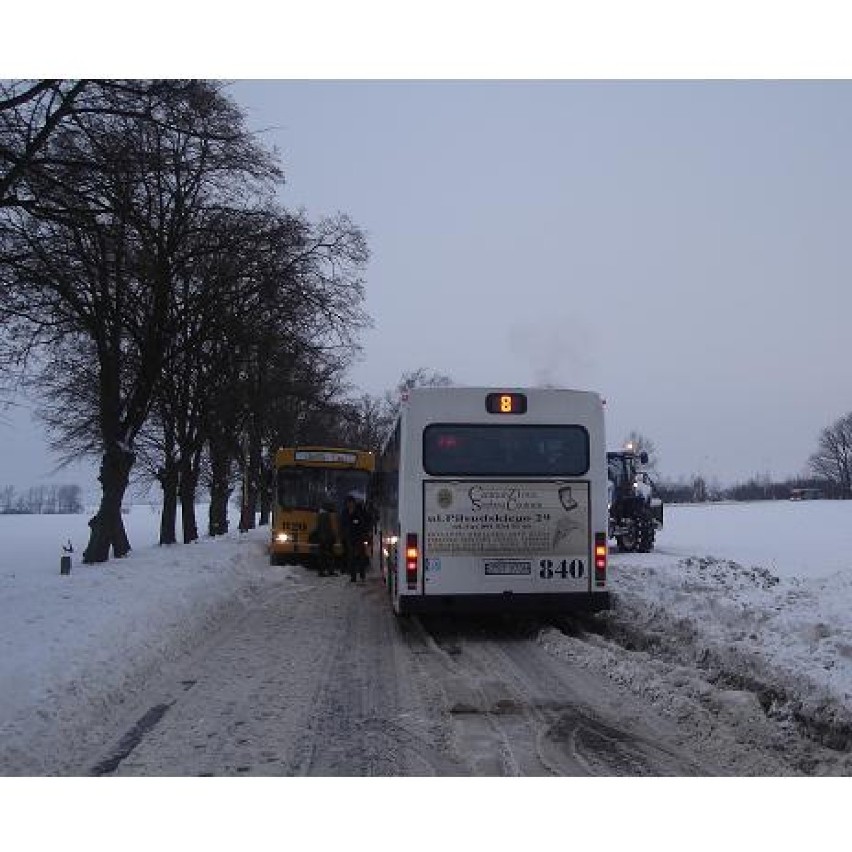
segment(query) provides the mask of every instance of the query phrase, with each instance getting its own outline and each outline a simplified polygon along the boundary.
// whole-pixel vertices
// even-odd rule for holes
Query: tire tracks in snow
[[[357,597],[347,608],[326,656],[312,699],[315,710],[296,746],[286,774],[299,775],[462,775],[464,766],[446,748],[446,735],[435,722],[434,699],[418,680],[402,634],[404,626],[397,622],[386,602],[382,583],[368,574],[367,585],[345,589],[344,595]]]
[[[385,599],[380,582],[370,577],[365,585],[352,585],[343,577],[320,578],[305,569],[297,568],[291,586],[273,591],[219,633],[204,649],[175,668],[139,708],[111,749],[88,764],[100,772],[109,770],[119,775],[464,775],[465,767],[446,746],[449,740],[428,684],[421,684],[398,625]],[[186,691],[181,683],[195,681]]]
[[[461,752],[471,755],[474,774],[570,775],[662,775],[713,774],[716,768],[693,761],[672,732],[654,718],[649,726],[646,711],[623,712],[620,698],[587,673],[553,660],[537,642],[537,624],[507,620],[442,620],[421,620],[422,628],[433,649],[433,675],[443,681]],[[488,763],[489,740],[495,762]]]

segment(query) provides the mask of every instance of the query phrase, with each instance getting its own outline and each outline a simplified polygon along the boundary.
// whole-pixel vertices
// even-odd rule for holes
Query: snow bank
[[[747,692],[762,704],[763,711],[788,721],[823,744],[836,749],[849,749],[852,739],[852,502],[815,501],[670,507],[655,554],[610,554],[610,579],[615,592],[613,612],[603,618],[607,630],[630,648],[653,650],[655,657],[701,670],[709,681],[732,692]]]
[[[67,761],[85,751],[99,724],[140,692],[164,663],[195,647],[205,636],[268,583],[283,580],[289,569],[268,567],[265,555],[267,528],[165,548],[156,545],[159,515],[148,506],[135,507],[125,519],[133,550],[127,558],[93,566],[80,563],[88,516],[0,516],[0,774],[28,774],[72,770]],[[71,575],[59,575],[60,544],[70,536],[76,549]]]

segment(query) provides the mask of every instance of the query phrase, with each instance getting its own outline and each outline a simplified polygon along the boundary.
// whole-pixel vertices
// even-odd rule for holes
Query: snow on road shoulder
[[[610,554],[610,581],[614,594],[612,611],[596,620],[604,636],[631,652],[608,661],[609,674],[677,715],[679,701],[698,702],[717,716],[720,712],[749,729],[761,714],[843,754],[852,746],[852,563],[844,544],[852,521],[852,503],[805,504],[671,507],[655,553],[647,554]],[[541,639],[558,653],[578,652],[578,644],[549,630]]]
[[[265,558],[266,529],[163,548],[156,546],[146,506],[133,511],[127,523],[134,549],[127,558],[93,566],[75,562],[70,576],[59,576],[53,531],[62,520],[1,517],[5,553],[0,559],[0,768],[1,774],[44,774],[66,766],[65,757],[79,753],[96,727],[139,694],[164,664],[191,649],[271,583],[284,582],[291,569],[269,567]],[[36,525],[51,542],[50,557],[34,535]]]
[[[626,558],[619,565],[621,575],[617,583],[616,615],[646,633],[687,645],[700,658],[711,648],[719,660],[749,660],[748,671],[755,680],[774,674],[775,680],[800,693],[811,693],[815,687],[832,694],[838,703],[848,704],[852,693],[852,573],[838,573],[821,579],[779,578],[761,566],[745,566],[735,561],[706,556],[681,559],[674,565],[629,564]]]

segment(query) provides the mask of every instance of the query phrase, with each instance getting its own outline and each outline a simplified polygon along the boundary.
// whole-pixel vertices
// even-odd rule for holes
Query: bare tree
[[[81,498],[81,489],[79,485],[75,484],[69,484],[65,485],[60,485],[57,490],[57,512],[65,514],[74,514],[81,513],[83,509]]]
[[[41,165],[52,136],[60,125],[71,118],[80,96],[93,82],[84,80],[49,80],[22,80],[0,81],[0,207],[13,206],[24,202],[26,198],[18,195],[18,190],[25,182],[28,174]]]
[[[371,450],[375,453],[379,452],[390,428],[393,424],[394,412],[386,397],[379,397],[368,394],[363,394],[355,400],[348,403],[342,411],[342,430],[347,442],[350,446]]]
[[[692,500],[695,502],[706,502],[708,495],[707,485],[705,479],[699,475],[693,476],[692,485]]]
[[[244,419],[242,464],[244,480],[241,528],[254,527],[258,503],[262,506],[261,524],[268,518],[271,453],[276,445],[269,446],[270,436],[282,437],[281,410],[289,409],[288,400],[295,398],[295,419],[291,422],[293,443],[304,439],[306,418],[317,413],[316,401],[328,399],[336,378],[357,353],[356,334],[370,322],[362,307],[364,295],[362,273],[369,254],[363,233],[344,214],[311,223],[302,215],[278,215],[265,250],[258,255],[263,271],[258,277],[260,302],[253,314],[254,333],[242,349],[243,386],[249,397]]]
[[[629,447],[636,453],[646,452],[648,455],[648,461],[645,466],[647,470],[653,473],[657,473],[658,458],[656,446],[653,441],[641,433],[632,429],[625,439],[623,444],[624,448]]]
[[[210,533],[223,531],[235,460],[244,470],[246,510],[253,517],[258,499],[268,507],[267,444],[275,434],[333,434],[345,423],[342,374],[358,350],[354,335],[367,324],[360,273],[368,256],[363,234],[343,214],[316,222],[275,209],[268,197],[281,172],[243,128],[243,116],[213,83],[195,81],[21,81],[0,91],[0,161],[3,165],[0,224],[0,361],[19,367],[42,396],[40,412],[67,460],[81,453],[100,455],[103,492],[83,561],[98,562],[130,550],[119,507],[138,454],[165,491],[160,541],[174,541],[176,500],[181,504],[185,541],[197,536],[193,504],[206,450],[211,503]]]
[[[454,384],[453,380],[448,376],[424,367],[414,369],[403,372],[395,388],[385,392],[384,403],[387,409],[387,415],[392,425],[399,411],[400,405],[406,392],[416,387],[448,387]]]
[[[6,486],[0,487],[0,513],[6,514],[10,512],[14,502],[14,495],[15,491],[14,486]]]
[[[100,478],[103,489],[101,505],[90,523],[92,533],[83,561],[98,562],[128,553],[129,546],[119,509],[135,457],[134,442],[148,415],[172,331],[170,308],[176,279],[191,257],[204,209],[238,202],[278,175],[278,171],[245,130],[239,110],[214,85],[200,81],[185,83],[154,82],[111,88],[91,110],[77,108],[73,122],[52,133],[46,165],[27,181],[33,200],[11,211],[0,223],[1,322],[6,325],[6,350],[22,361],[35,353],[41,381],[55,391],[48,405],[97,400],[77,417],[52,417],[53,426],[102,455]],[[73,362],[78,369],[70,374],[49,369],[57,358]],[[89,361],[74,355],[83,350]],[[84,438],[85,425],[93,430]]]
[[[202,480],[211,492],[209,531],[213,536],[227,529],[227,500],[233,486],[233,470],[236,465],[243,473],[242,528],[253,527],[260,506],[259,524],[267,522],[271,507],[271,457],[276,446],[319,434],[337,435],[340,423],[336,405],[343,372],[356,351],[353,336],[366,320],[361,307],[363,295],[358,273],[367,256],[361,235],[345,218],[315,225],[269,206],[263,210],[218,210],[203,234],[204,248],[175,284],[173,329],[150,419],[139,437],[149,475],[157,475],[164,493],[160,543],[174,542],[176,506],[180,503],[185,542],[198,536],[194,512],[195,490]]]
[[[177,509],[181,505],[184,542],[193,541],[198,534],[194,511],[195,491],[201,473],[202,453],[205,442],[210,440],[212,427],[211,408],[219,403],[230,410],[234,397],[240,397],[240,387],[231,369],[235,360],[234,327],[244,309],[246,263],[254,263],[251,249],[253,216],[245,211],[217,210],[209,214],[205,225],[198,233],[199,245],[176,278],[170,308],[172,333],[168,341],[150,415],[139,435],[137,443],[144,477],[158,481],[163,493],[159,544],[175,544]],[[230,421],[220,432],[226,435],[237,427]]]
[[[824,429],[819,438],[817,451],[811,456],[808,463],[811,471],[816,475],[836,485],[844,499],[852,498],[852,411],[836,420],[831,426]]]

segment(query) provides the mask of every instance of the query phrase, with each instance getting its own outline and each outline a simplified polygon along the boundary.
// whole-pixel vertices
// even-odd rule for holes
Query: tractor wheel
[[[634,552],[637,548],[637,536],[635,532],[635,528],[632,527],[630,532],[617,536],[616,537],[616,543],[619,552]]]
[[[637,521],[637,531],[636,550],[644,553],[651,552],[654,546],[655,532],[655,528],[651,517],[643,517]]]

